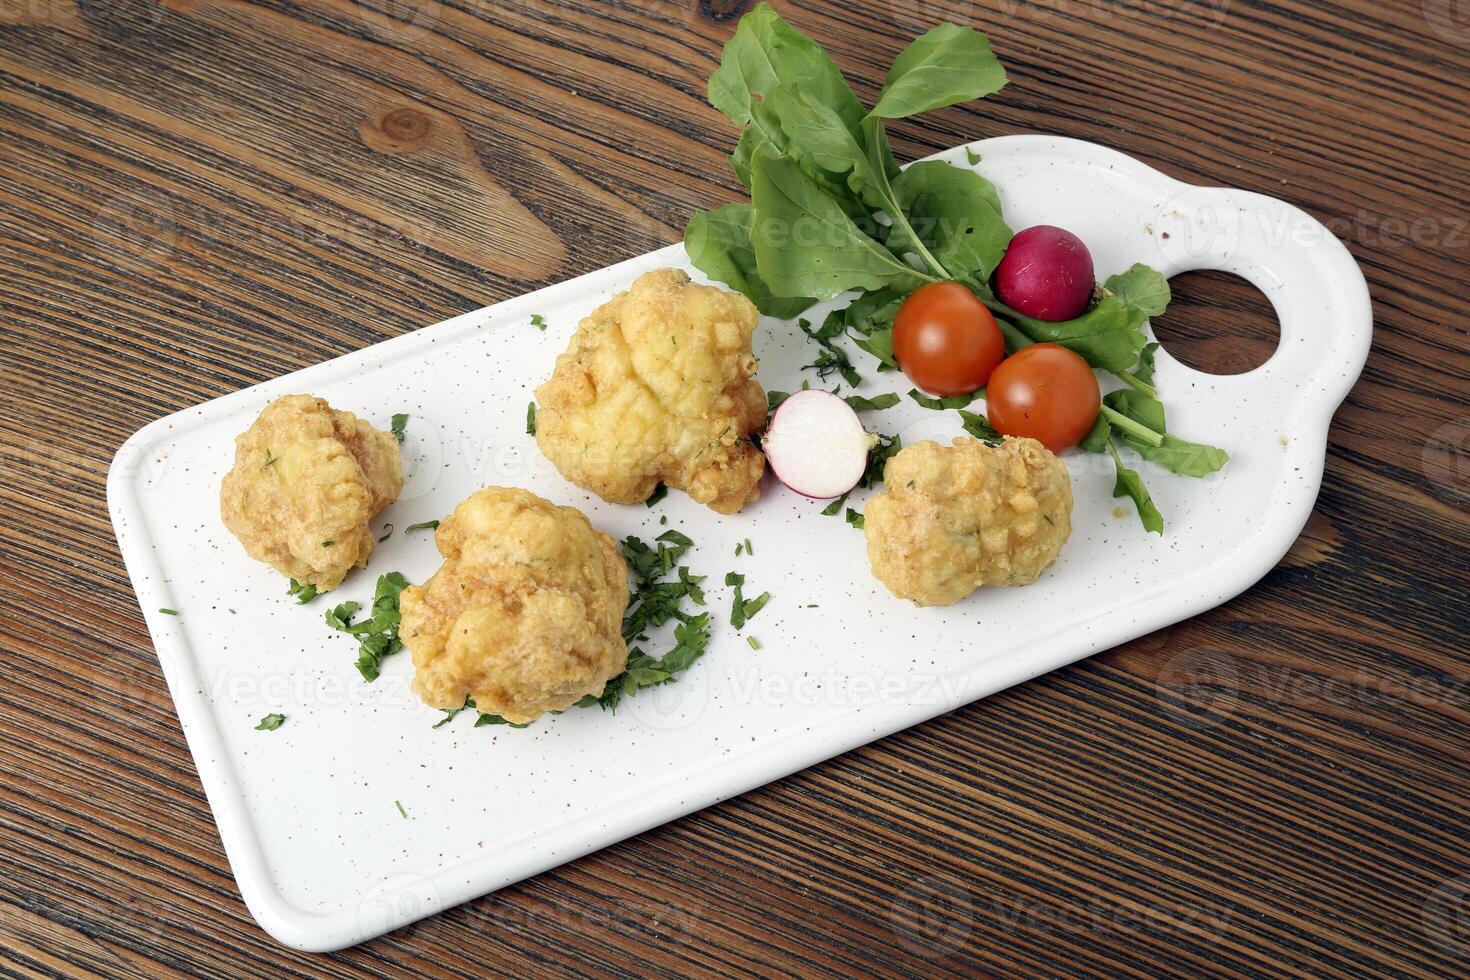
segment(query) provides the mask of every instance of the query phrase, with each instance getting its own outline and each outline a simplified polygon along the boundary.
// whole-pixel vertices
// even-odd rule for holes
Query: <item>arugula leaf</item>
[[[391,417],[391,434],[395,437],[400,445],[404,442],[405,436],[406,424],[409,418],[408,414],[396,414]]]
[[[1107,449],[1113,460],[1116,472],[1115,485],[1113,491],[1113,497],[1129,496],[1133,499],[1140,519],[1146,531],[1163,534],[1163,520],[1161,514],[1153,503],[1140,475],[1136,471],[1125,467],[1113,442],[1108,439]]]
[[[1079,444],[1079,448],[1090,453],[1105,453],[1111,438],[1111,425],[1106,416],[1100,413],[1091,431]]]
[[[859,228],[844,208],[793,160],[779,153],[769,142],[758,147],[752,160],[752,198],[755,214],[751,238],[759,272],[775,294],[783,296],[810,296],[820,300],[833,298],[850,289],[875,289],[889,287],[908,291],[934,279],[900,260],[882,244]]]
[[[1006,83],[1006,73],[991,51],[986,37],[971,28],[942,23],[916,39],[895,59],[871,116],[885,118],[900,118],[986,96],[1000,90]]]
[[[299,604],[306,604],[316,597],[318,593],[317,587],[313,584],[300,582],[292,577],[289,581],[288,595],[296,597]]]
[[[784,21],[768,3],[762,2],[741,18],[735,34],[725,47],[720,66],[711,76],[708,89],[709,102],[738,125],[748,125],[752,120],[752,107],[756,95],[769,93],[782,83],[791,83],[811,94],[814,99],[833,108],[855,131],[863,113],[861,104],[846,83],[836,65],[817,43]]]
[[[1005,437],[993,428],[985,416],[967,411],[961,410],[957,413],[961,416],[962,426],[965,431],[987,445],[993,447],[1001,446]]]
[[[1159,400],[1132,389],[1121,389],[1110,393],[1104,399],[1104,405],[1160,435],[1163,439],[1157,446],[1121,429],[1115,429],[1127,444],[1144,458],[1174,473],[1199,478],[1220,470],[1229,458],[1228,454],[1219,448],[1182,439],[1167,432],[1164,408]]]
[[[262,717],[254,730],[261,731],[274,731],[280,728],[284,723],[286,719],[286,715],[279,713],[273,713]]]
[[[1139,262],[1122,273],[1109,277],[1104,284],[1105,289],[1126,306],[1130,307],[1151,318],[1162,315],[1171,299],[1171,291],[1166,279],[1160,272]]]
[[[898,405],[901,399],[897,394],[889,392],[870,398],[858,395],[845,396],[844,400],[857,412],[884,410]]]
[[[529,435],[536,435],[536,417],[537,407],[535,402],[531,401],[528,405],[526,420],[526,433]]]
[[[405,533],[426,529],[431,530],[437,530],[441,522],[437,519],[428,521],[412,524],[405,528]]]
[[[1118,373],[1133,367],[1146,340],[1140,328],[1147,318],[1143,312],[1127,306],[1114,296],[1104,296],[1087,312],[1071,321],[1053,322],[1037,320],[1023,315],[996,300],[983,285],[971,280],[967,284],[976,289],[985,305],[1000,318],[1008,321],[1031,342],[1054,342],[1073,350],[1095,367]]]
[[[921,161],[911,165],[894,179],[893,187],[897,200],[907,217],[908,226],[929,249],[934,258],[953,276],[974,275],[986,280],[995,271],[1012,237],[1012,231],[1003,219],[998,194],[991,183],[974,170],[953,166],[942,161]],[[891,235],[888,246],[902,252],[902,244]]]
[[[692,264],[707,276],[745,295],[765,315],[786,319],[797,315],[814,303],[811,298],[776,297],[758,272],[755,252],[751,244],[751,230],[754,219],[754,208],[748,204],[730,204],[715,210],[696,213],[685,229],[685,249]]]
[[[1157,342],[1150,342],[1141,350],[1138,363],[1131,372],[1137,380],[1147,385],[1152,386],[1154,380],[1155,364],[1155,355],[1160,346]]]
[[[979,390],[966,395],[942,397],[932,397],[925,394],[916,389],[911,389],[908,393],[911,398],[922,407],[933,410],[944,410],[965,408],[977,399],[981,395]]]

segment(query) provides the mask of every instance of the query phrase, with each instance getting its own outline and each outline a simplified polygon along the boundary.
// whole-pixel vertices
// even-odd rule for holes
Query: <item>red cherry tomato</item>
[[[1081,356],[1058,344],[1043,343],[1025,347],[1002,362],[991,375],[986,391],[988,420],[996,430],[1005,435],[1037,439],[1054,453],[1077,445],[1095,426],[1101,403],[1100,391],[1093,371]]]
[[[915,385],[933,395],[946,396],[968,394],[984,386],[1004,356],[1004,339],[993,316],[968,288],[955,282],[939,282],[922,286],[905,299],[896,314],[893,330],[894,355],[904,372]]]

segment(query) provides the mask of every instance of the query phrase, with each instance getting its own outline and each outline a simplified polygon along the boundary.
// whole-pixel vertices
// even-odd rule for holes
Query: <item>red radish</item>
[[[1035,319],[1054,322],[1074,319],[1086,311],[1095,287],[1093,264],[1089,251],[1078,237],[1063,229],[1047,225],[1037,225],[1015,234],[995,273],[995,291],[1000,301],[1018,312]]]
[[[815,498],[836,498],[854,488],[864,474],[870,449],[878,440],[865,431],[854,409],[841,398],[826,391],[804,390],[791,394],[778,407],[762,440],[762,446],[772,469],[784,485],[801,494]]]

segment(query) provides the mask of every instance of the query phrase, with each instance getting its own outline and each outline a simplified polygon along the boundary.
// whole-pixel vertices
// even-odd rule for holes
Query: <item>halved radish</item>
[[[833,498],[848,492],[860,481],[866,468],[868,455],[877,438],[865,431],[855,411],[841,398],[826,391],[804,390],[792,394],[780,404],[761,443],[773,471],[785,486],[812,498]]]

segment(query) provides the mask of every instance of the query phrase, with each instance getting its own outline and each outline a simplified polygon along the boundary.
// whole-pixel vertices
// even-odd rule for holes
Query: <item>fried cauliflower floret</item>
[[[661,481],[721,513],[732,514],[758,499],[765,459],[748,438],[764,426],[767,416],[766,395],[754,378],[756,367],[751,338],[758,321],[757,310],[743,295],[694,283],[679,269],[659,269],[641,275],[627,292],[617,295],[582,321],[567,350],[558,357],[552,377],[537,389],[536,440],[542,452],[566,479],[612,503],[631,504],[645,501]]]
[[[922,605],[947,605],[960,600],[982,585],[1018,586],[1032,583],[1055,561],[1071,530],[1072,491],[1066,465],[1036,440],[1009,438],[994,449],[973,438],[961,437],[945,448],[929,440],[906,447],[885,464],[884,490],[865,507],[865,531],[872,572],[895,595]]]
[[[227,528],[238,538],[252,558],[266,562],[285,575],[324,591],[337,587],[351,568],[365,565],[375,546],[369,520],[398,497],[404,483],[398,440],[348,412],[334,410],[325,400],[307,395],[289,395],[271,402],[246,432],[236,438],[236,462],[221,486],[221,516]]]
[[[586,694],[601,694],[608,680],[625,670],[628,652],[620,631],[629,596],[626,564],[610,536],[595,530],[577,509],[556,505],[525,490],[495,487],[482,489],[461,503],[436,531],[436,544],[445,561],[424,586],[410,586],[401,594],[401,634],[415,666],[414,690],[427,705],[443,709],[460,708],[471,695],[479,711],[499,715],[516,724],[528,723],[547,711],[567,709]]]

